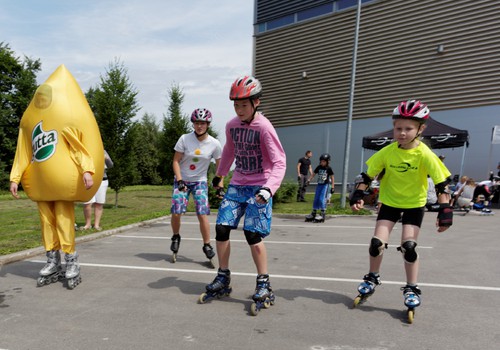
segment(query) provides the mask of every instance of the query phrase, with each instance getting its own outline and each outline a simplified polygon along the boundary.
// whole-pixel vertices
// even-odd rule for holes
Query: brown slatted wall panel
[[[358,52],[357,73],[353,118],[378,117],[388,115],[399,100],[414,97],[419,98],[429,104],[432,111],[498,104],[500,95],[500,1],[381,0],[363,6]],[[256,36],[256,76],[262,81],[264,88],[263,109],[276,127],[343,120],[347,116],[355,19],[354,9]],[[436,54],[437,44],[445,44],[444,54]],[[308,79],[301,79],[301,73],[307,71]]]

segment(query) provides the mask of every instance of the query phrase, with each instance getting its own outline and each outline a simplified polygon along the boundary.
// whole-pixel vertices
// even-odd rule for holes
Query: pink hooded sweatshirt
[[[257,113],[254,119],[250,124],[242,123],[238,117],[235,117],[226,124],[226,143],[223,149],[221,160],[217,171],[218,175],[225,176],[227,175],[234,161],[236,166],[231,181],[231,185],[243,185],[247,186],[256,185],[269,188],[273,196],[278,189],[285,175],[286,167],[286,156],[277,134],[273,126],[269,120],[260,113]]]

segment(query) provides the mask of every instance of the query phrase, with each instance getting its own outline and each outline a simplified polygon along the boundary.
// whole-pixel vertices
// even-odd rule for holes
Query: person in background
[[[214,158],[217,167],[220,160],[222,147],[218,140],[207,133],[213,119],[212,114],[208,109],[198,108],[192,112],[191,116],[194,132],[182,135],[174,147],[175,152],[172,166],[175,175],[171,209],[171,226],[173,233],[171,240],[172,262],[175,263],[181,240],[180,230],[181,226],[181,217],[187,210],[189,195],[192,193],[201,234],[203,241],[202,249],[213,268],[212,258],[216,255],[210,243],[210,225],[208,219],[210,212],[210,207],[208,199],[208,171],[210,163]]]
[[[465,176],[461,176],[460,181],[456,184],[454,189],[451,195],[452,198],[450,202],[450,204],[453,208],[456,203],[458,196],[458,194],[461,189],[466,183],[468,179],[468,177],[464,175]]]
[[[308,178],[313,175],[312,167],[310,158],[312,157],[312,151],[307,150],[304,157],[300,158],[297,165],[298,183],[298,187],[297,202],[305,202],[305,197],[306,189],[309,183]]]
[[[89,230],[92,226],[91,227],[92,215],[92,206],[94,209],[94,229],[101,232],[102,228],[100,223],[103,212],[104,206],[106,199],[106,194],[109,184],[108,177],[105,169],[109,169],[113,167],[113,162],[106,150],[104,150],[104,158],[105,162],[103,179],[99,188],[97,192],[92,199],[84,204],[83,211],[85,219],[85,225],[79,229],[82,230]]]
[[[319,157],[320,164],[315,169],[308,181],[309,183],[317,173],[318,177],[313,206],[311,214],[307,215],[305,219],[306,222],[325,222],[325,215],[327,204],[327,196],[329,191],[334,188],[330,186],[330,183],[334,184],[334,173],[332,169],[329,165],[331,158],[330,154],[324,153]]]

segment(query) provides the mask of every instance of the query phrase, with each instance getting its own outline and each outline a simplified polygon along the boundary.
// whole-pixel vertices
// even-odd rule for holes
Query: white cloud
[[[208,107],[214,114],[214,126],[222,135],[225,122],[234,114],[228,96],[230,84],[237,77],[251,72],[253,20],[253,0],[138,0],[104,1],[93,0],[81,1],[48,1],[26,0],[21,3],[1,0],[0,31],[4,42],[8,44],[17,55],[41,59],[43,70],[39,77],[40,84],[61,64],[65,64],[75,77],[84,91],[100,82],[99,76],[104,75],[109,63],[118,58],[127,68],[130,80],[139,92],[140,116],[147,112],[152,113],[160,120],[167,109],[167,91],[174,82],[180,85],[185,95],[183,109],[186,114],[198,107]]]

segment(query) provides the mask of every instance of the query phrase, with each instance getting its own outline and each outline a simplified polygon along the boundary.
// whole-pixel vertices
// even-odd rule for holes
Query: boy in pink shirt
[[[237,115],[226,124],[226,143],[223,149],[221,160],[212,185],[220,190],[223,186],[223,177],[227,175],[234,161],[236,166],[226,194],[220,205],[216,225],[216,243],[219,266],[218,273],[214,281],[206,286],[207,293],[203,293],[199,298],[202,303],[211,297],[227,295],[231,292],[229,263],[230,249],[230,231],[237,228],[241,218],[245,216],[243,228],[257,271],[257,283],[252,306],[252,314],[256,315],[260,308],[274,303],[274,297],[269,280],[266,249],[262,239],[270,234],[272,214],[272,196],[278,189],[284,177],[286,169],[286,156],[276,132],[269,120],[257,111],[262,91],[261,83],[251,75],[236,79],[232,85],[229,99],[234,101],[234,108]]]

